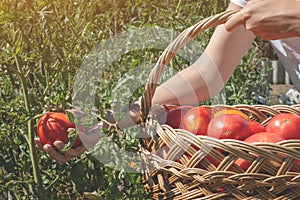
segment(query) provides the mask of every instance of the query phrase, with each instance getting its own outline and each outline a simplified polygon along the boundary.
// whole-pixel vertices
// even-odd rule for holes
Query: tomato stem
[[[42,179],[38,165],[37,158],[36,150],[34,142],[34,123],[33,119],[29,119],[27,122],[28,132],[28,142],[30,151],[31,163],[32,163],[34,180],[38,187],[37,194],[38,197],[42,197],[45,191],[42,183]],[[18,75],[20,79],[21,82],[24,99],[25,109],[29,114],[31,109],[30,105],[28,91],[26,79],[20,65],[20,61],[17,55],[15,57],[16,66],[18,71]]]

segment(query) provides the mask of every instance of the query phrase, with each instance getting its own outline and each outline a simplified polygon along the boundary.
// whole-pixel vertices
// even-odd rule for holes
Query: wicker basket
[[[149,113],[152,98],[156,88],[156,84],[163,70],[181,47],[203,30],[216,26],[225,22],[236,11],[226,11],[217,15],[205,19],[182,32],[169,46],[162,54],[150,75],[142,99],[141,113],[142,123],[145,131],[149,137],[140,140],[140,149],[144,164],[143,173],[143,183],[145,187],[152,195],[153,199],[270,199],[300,199],[300,165],[295,161],[300,159],[300,140],[286,141],[277,144],[261,143],[255,145],[235,140],[221,140],[215,139],[205,136],[197,136],[187,131],[179,129],[173,129],[167,125],[160,125],[154,120]],[[260,122],[266,125],[271,117],[283,112],[294,113],[300,115],[300,105],[293,106],[275,105],[277,106],[247,105],[238,105],[234,106],[227,106],[236,108],[249,115],[252,119]],[[245,171],[236,165],[235,162],[238,158],[242,158],[251,162],[251,166]],[[158,156],[156,152],[166,146],[169,150],[166,157]],[[210,162],[207,155],[218,161],[216,166]],[[217,109],[216,105],[210,107]],[[176,159],[181,161],[179,162],[173,161]]]

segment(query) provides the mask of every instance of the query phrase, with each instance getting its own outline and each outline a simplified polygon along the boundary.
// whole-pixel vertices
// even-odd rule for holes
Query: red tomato
[[[193,107],[191,106],[179,106],[179,107],[171,109],[171,110],[167,112],[166,121],[165,123],[169,125],[173,128],[177,128],[181,127],[181,123],[183,119],[183,117],[187,111],[188,111]]]
[[[175,109],[181,106],[175,105],[163,105],[165,109],[167,112],[173,109]]]
[[[212,118],[212,113],[210,108],[199,106],[198,106],[189,110],[184,116],[182,122],[182,128],[188,131],[197,135],[206,135],[207,133],[207,129],[208,125]]]
[[[285,140],[285,138],[275,133],[269,132],[265,131],[267,132],[262,132],[254,134],[246,138],[244,141],[249,143],[262,142],[266,142],[275,143]]]
[[[51,145],[57,140],[63,141],[65,143],[69,142],[68,141],[68,131],[66,131],[70,128],[75,128],[75,124],[71,123],[67,115],[63,113],[49,112],[43,115],[39,120],[37,124],[37,132],[42,143],[45,144],[51,144]],[[73,147],[79,146],[81,143],[79,139],[80,138],[77,138],[74,143]]]
[[[224,115],[221,115],[211,120],[208,127],[208,136],[220,139],[233,139],[242,140],[251,135],[249,124],[248,120],[247,120],[241,116],[236,114],[228,114]]]
[[[235,162],[235,164],[239,166],[239,167],[245,171],[248,169],[251,164],[250,162],[241,158],[238,158]]]
[[[285,140],[285,138],[275,133],[265,132],[261,132],[254,134],[245,139],[244,141],[249,143],[262,142],[277,143],[281,141]],[[251,163],[241,158],[238,158],[235,163],[240,167],[246,171],[251,164]]]
[[[221,115],[228,114],[226,115],[231,114],[236,114],[241,116],[247,120],[250,120],[250,118],[245,114],[241,111],[237,109],[229,108],[230,109],[225,109],[218,111],[214,114],[214,117],[217,117]]]
[[[264,126],[260,123],[256,121],[249,121],[250,130],[252,134],[258,133],[260,132],[264,132],[266,131]]]
[[[282,113],[273,117],[269,122],[266,127],[266,131],[276,133],[282,136],[286,139],[300,139],[300,116],[296,115],[297,114],[286,113]]]

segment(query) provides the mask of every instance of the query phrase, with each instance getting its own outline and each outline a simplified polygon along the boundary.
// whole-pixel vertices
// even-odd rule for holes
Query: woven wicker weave
[[[255,144],[251,144],[235,140],[221,140],[215,139],[205,136],[197,136],[187,131],[179,129],[173,129],[167,125],[159,125],[149,114],[149,110],[151,106],[151,100],[155,91],[157,82],[160,77],[162,72],[179,49],[191,39],[204,30],[216,26],[225,22],[236,11],[226,11],[217,15],[205,19],[187,29],[178,36],[163,53],[151,73],[142,98],[142,111],[141,116],[143,120],[143,126],[149,137],[141,140],[140,143],[141,155],[144,161],[143,176],[143,183],[145,187],[152,195],[153,199],[180,199],[184,200],[191,199],[300,199],[300,165],[295,161],[300,159],[300,140],[295,140],[286,141],[276,144],[263,143]],[[300,105],[290,106],[278,105],[274,106],[254,105],[238,105],[234,106],[228,106],[239,110],[249,115],[252,120],[258,121],[265,125],[267,124],[271,117],[284,112],[300,115]],[[242,158],[251,162],[251,166],[245,171],[236,165],[235,162],[238,158]],[[160,156],[156,153],[161,149],[168,149],[166,156]],[[210,163],[213,158],[218,164]],[[210,107],[217,110],[217,106]],[[209,155],[210,159],[206,156]]]

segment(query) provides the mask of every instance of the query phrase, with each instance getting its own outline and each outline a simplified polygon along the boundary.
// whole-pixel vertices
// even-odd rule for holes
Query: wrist
[[[103,128],[108,128],[112,125],[117,123],[116,122],[114,116],[114,112],[111,110],[106,110],[105,112],[105,116],[106,115],[104,120],[103,121]]]
[[[132,120],[135,124],[140,124],[141,122],[141,97],[138,98],[131,103],[129,110],[130,116]]]
[[[140,112],[141,98],[139,98],[131,102],[129,106],[129,110],[125,113],[123,118],[122,119],[118,121],[118,127],[122,129],[123,128],[125,128],[131,126],[135,124],[140,124],[141,122],[141,116]]]

